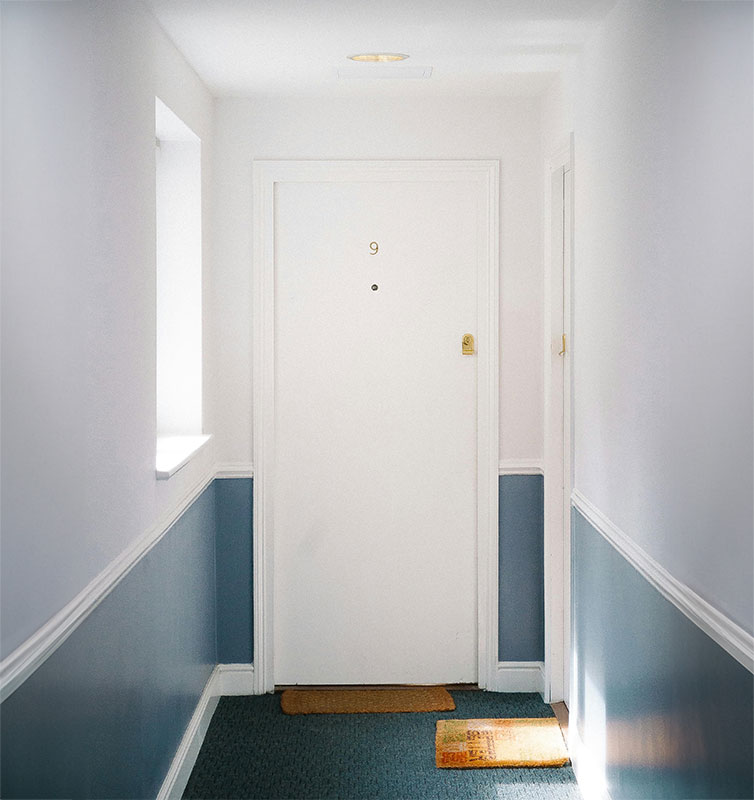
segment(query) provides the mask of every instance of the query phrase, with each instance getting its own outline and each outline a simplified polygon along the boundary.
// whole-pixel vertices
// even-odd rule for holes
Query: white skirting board
[[[184,792],[208,729],[214,712],[221,696],[252,694],[253,664],[217,664],[207,682],[175,755],[156,800],[180,800]]]
[[[531,692],[544,693],[544,662],[498,662],[495,672],[487,687],[488,691],[515,693],[527,693]]]
[[[218,696],[234,696],[251,695],[256,693],[253,688],[254,670],[253,664],[220,664],[216,667],[214,691]]]
[[[180,800],[186,787],[203,742],[215,709],[219,701],[219,696],[214,693],[214,686],[217,678],[218,668],[216,667],[208,679],[199,701],[176,752],[170,767],[157,796],[157,800]]]
[[[608,791],[604,767],[604,761],[600,762],[586,747],[580,738],[576,729],[575,721],[572,717],[569,723],[568,736],[568,747],[573,769],[582,795],[585,800],[611,800]]]

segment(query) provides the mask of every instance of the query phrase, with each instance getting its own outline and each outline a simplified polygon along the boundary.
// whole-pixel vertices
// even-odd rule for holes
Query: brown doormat
[[[297,689],[285,690],[281,697],[281,710],[288,715],[314,714],[381,713],[450,711],[455,709],[455,704],[450,694],[443,687],[424,687],[408,688],[392,689],[317,689],[309,690]]]
[[[440,768],[519,767],[559,767],[569,764],[569,757],[557,718],[518,719],[501,719],[441,720],[436,723],[436,766]]]

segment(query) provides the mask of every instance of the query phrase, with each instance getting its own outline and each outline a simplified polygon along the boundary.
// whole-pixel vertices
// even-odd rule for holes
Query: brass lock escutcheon
[[[462,355],[472,355],[475,353],[474,336],[468,333],[463,335],[462,340]]]

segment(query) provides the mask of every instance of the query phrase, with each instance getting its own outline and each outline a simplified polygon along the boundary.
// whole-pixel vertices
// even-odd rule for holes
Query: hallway
[[[472,683],[489,706],[568,704],[572,769],[530,787],[513,775],[483,789],[496,799],[578,792],[587,800],[752,800],[754,785],[754,3],[735,0],[306,0],[4,0],[0,5],[2,176],[0,651],[0,795],[5,798],[181,798],[217,708],[249,715],[261,741],[275,687],[290,683]],[[425,769],[417,763],[374,790],[383,796]],[[247,740],[244,758],[257,765],[266,751]],[[470,788],[494,776],[461,777]]]

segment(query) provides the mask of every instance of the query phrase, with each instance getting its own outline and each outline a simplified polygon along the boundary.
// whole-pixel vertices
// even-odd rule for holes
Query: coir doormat
[[[527,767],[560,767],[570,762],[558,721],[554,718],[501,719],[441,720],[436,723],[436,766],[440,768]]]
[[[384,713],[450,711],[455,709],[455,704],[450,694],[442,687],[409,687],[393,689],[317,689],[309,690],[297,689],[285,690],[281,697],[281,708],[284,713],[292,715],[309,714]]]

